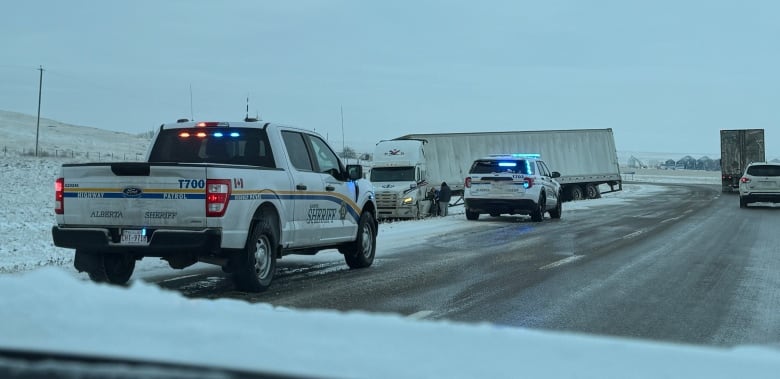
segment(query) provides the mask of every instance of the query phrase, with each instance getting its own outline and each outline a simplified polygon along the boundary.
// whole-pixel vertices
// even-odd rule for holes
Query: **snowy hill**
[[[134,160],[138,157],[142,158],[149,144],[149,139],[141,136],[91,127],[73,125],[49,119],[41,118],[39,133],[39,154],[46,156],[66,157],[81,160]],[[36,132],[36,116],[0,110],[0,156],[34,155]]]

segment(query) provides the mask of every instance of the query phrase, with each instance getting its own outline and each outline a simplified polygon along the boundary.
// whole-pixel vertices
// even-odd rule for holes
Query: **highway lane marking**
[[[433,313],[433,311],[427,310],[422,310],[424,311],[419,311],[415,313],[406,316],[407,318],[419,320],[425,318]]]
[[[679,220],[683,216],[678,216],[673,218],[667,219],[666,219],[660,222],[662,224],[667,222]]]
[[[185,279],[198,276],[202,275],[200,274],[191,274],[189,275],[179,276],[177,277],[164,280],[163,280],[158,283],[163,283]]]
[[[544,270],[561,266],[569,263],[574,262],[586,256],[584,255],[574,255],[569,257],[568,257],[551,263],[546,265],[539,268],[539,270]]]
[[[665,223],[667,222],[679,220],[681,218],[685,215],[690,213],[693,212],[693,209],[689,209],[683,212],[683,215],[671,218],[670,219],[666,219],[660,222],[661,223]]]
[[[627,235],[623,236],[622,239],[630,239],[638,236],[644,233],[644,231],[643,230],[640,230],[636,231]]]

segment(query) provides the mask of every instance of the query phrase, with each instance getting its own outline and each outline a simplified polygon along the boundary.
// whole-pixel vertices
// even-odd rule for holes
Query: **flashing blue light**
[[[146,228],[142,228],[141,230],[141,234],[142,236],[146,236],[147,234],[147,230]]]
[[[516,154],[510,154],[514,157],[521,158],[540,158],[540,154],[522,154],[514,153]]]
[[[219,132],[216,132],[212,134],[214,135],[212,136],[217,137],[223,137],[223,133]]]
[[[517,164],[514,162],[500,162],[497,164],[501,167],[516,167]]]
[[[524,189],[528,189],[529,187],[530,186],[528,181],[524,181],[523,183],[523,187]]]
[[[230,135],[230,137],[239,137],[239,133],[237,132],[231,132]]]

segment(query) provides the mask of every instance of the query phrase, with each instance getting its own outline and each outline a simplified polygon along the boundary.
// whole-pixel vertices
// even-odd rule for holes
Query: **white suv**
[[[759,202],[770,202],[775,203],[780,202],[780,163],[754,162],[747,166],[745,172],[741,178],[739,184],[740,208],[746,208],[748,203]]]
[[[560,173],[549,170],[538,154],[510,154],[508,155],[492,155],[474,161],[465,182],[464,198],[466,218],[470,220],[477,220],[480,214],[487,213],[494,217],[504,214],[521,214],[530,215],[532,220],[537,222],[542,221],[547,211],[553,219],[560,218],[562,212],[560,184],[554,178],[560,177]]]

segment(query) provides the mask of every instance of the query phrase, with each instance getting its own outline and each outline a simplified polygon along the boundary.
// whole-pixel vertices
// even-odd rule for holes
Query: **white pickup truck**
[[[161,257],[173,268],[181,269],[200,261],[219,265],[233,276],[237,289],[254,292],[267,290],[275,273],[276,260],[287,254],[312,254],[325,249],[339,249],[350,268],[370,267],[374,259],[378,227],[375,217],[376,208],[373,185],[363,178],[361,165],[344,165],[322,137],[307,130],[259,122],[185,122],[161,125],[149,149],[146,162],[64,164],[55,185],[55,211],[57,225],[51,229],[55,246],[76,249],[74,263],[77,270],[88,273],[93,281],[125,284],[131,277],[136,261],[146,257]]]

